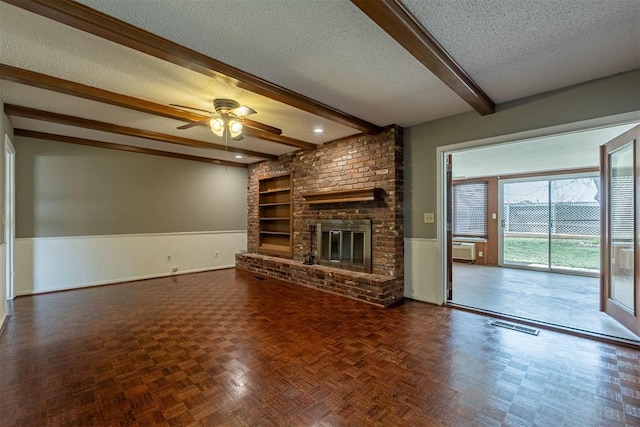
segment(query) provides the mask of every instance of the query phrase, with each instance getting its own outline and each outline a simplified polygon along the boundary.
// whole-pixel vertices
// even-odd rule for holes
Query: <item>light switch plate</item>
[[[424,223],[434,223],[435,218],[434,217],[434,213],[432,212],[425,212],[424,215]]]

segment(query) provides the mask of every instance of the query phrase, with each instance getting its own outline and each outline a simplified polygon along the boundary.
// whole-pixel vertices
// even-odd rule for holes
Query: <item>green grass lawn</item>
[[[564,239],[552,238],[551,245],[553,266],[560,267],[595,269],[599,269],[600,265],[600,251],[598,238],[580,240],[578,239]],[[504,237],[504,259],[505,263],[531,263],[548,265],[548,241],[544,238],[524,238]]]

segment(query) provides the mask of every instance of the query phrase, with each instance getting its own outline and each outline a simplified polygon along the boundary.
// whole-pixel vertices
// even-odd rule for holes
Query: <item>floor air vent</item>
[[[498,320],[495,320],[491,322],[491,326],[492,325],[508,329],[513,330],[524,333],[537,336],[540,330],[532,328],[511,323]]]

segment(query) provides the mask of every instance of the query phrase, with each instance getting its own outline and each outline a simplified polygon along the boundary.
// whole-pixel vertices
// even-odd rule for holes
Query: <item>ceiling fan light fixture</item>
[[[210,120],[210,127],[213,133],[220,137],[222,137],[224,134],[225,125],[224,121],[220,118],[215,118]]]
[[[224,99],[220,98],[214,100],[215,113],[199,109],[173,104],[170,105],[182,108],[193,109],[206,112],[215,116],[208,120],[209,127],[214,134],[219,137],[228,139],[229,137],[235,141],[243,140],[244,116],[257,113],[252,108],[244,106],[240,106],[238,102],[230,99]],[[207,123],[207,119],[178,127],[178,129],[187,129],[194,126]]]
[[[228,127],[230,134],[232,138],[238,137],[242,132],[243,128],[243,125],[241,121],[236,119],[230,119],[228,123]]]

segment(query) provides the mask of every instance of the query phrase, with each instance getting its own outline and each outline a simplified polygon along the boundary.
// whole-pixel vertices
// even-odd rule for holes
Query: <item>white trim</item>
[[[116,238],[139,237],[181,236],[186,235],[205,235],[228,234],[247,233],[247,230],[222,230],[220,231],[213,231],[177,232],[155,233],[120,234],[108,235],[90,235],[68,236],[52,236],[30,237],[24,237],[16,238],[16,240],[38,240],[57,239],[55,240],[64,239],[79,239],[102,238]]]
[[[21,296],[34,295],[68,290],[79,289],[89,287],[105,286],[110,285],[130,282],[158,278],[183,275],[209,271],[221,270],[224,269],[235,268],[235,264],[214,267],[201,268],[184,271],[177,273],[170,273],[154,274],[131,277],[123,279],[109,280],[86,283],[79,285],[71,285],[58,287],[52,290],[44,290],[32,292],[24,292],[16,294],[16,296]]]
[[[0,337],[4,332],[4,330],[8,321],[8,316],[5,312],[4,314],[0,320]]]
[[[17,295],[23,295],[114,283],[231,267],[235,266],[235,253],[246,249],[247,234],[244,230],[240,232],[171,233],[161,234],[75,237],[71,238],[23,238],[16,241],[16,262],[15,289]]]
[[[0,298],[0,335],[1,335],[7,322],[9,317],[8,314],[6,298]],[[2,243],[0,245],[0,262],[0,277],[5,278],[5,249],[6,244]],[[5,283],[3,279],[1,286],[4,288],[4,290]],[[4,292],[2,292],[0,295],[4,295]]]
[[[6,246],[4,259],[5,265],[5,284],[6,292],[5,296],[7,300],[12,300],[15,296],[15,196],[15,149],[8,135],[6,133],[4,142],[5,154],[5,186],[4,205],[2,210],[4,231],[4,242]]]
[[[409,241],[426,242],[437,242],[437,239],[429,238],[419,238],[405,237],[404,240],[405,242]]]
[[[405,270],[404,285],[404,297],[435,304],[442,304],[443,295],[438,293],[438,282],[437,275],[433,274],[433,271],[438,269],[438,264],[440,256],[438,249],[437,240],[425,238],[404,238],[404,266]]]
[[[519,142],[548,136],[572,133],[599,128],[636,123],[640,120],[640,110],[626,113],[569,123],[508,134],[501,135],[436,147],[436,161],[437,211],[440,215],[436,215],[437,243],[441,256],[440,286],[444,295],[446,292],[446,275],[447,271],[446,258],[446,247],[443,243],[443,236],[446,236],[446,204],[444,188],[446,168],[446,155],[459,151],[504,143]]]

